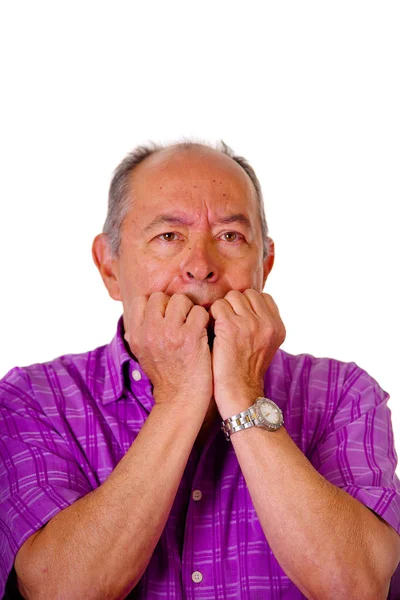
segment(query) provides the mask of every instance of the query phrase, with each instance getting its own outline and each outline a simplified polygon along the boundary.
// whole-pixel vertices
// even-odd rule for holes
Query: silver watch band
[[[259,420],[256,412],[253,406],[223,421],[221,428],[224,433],[226,440],[230,442],[230,435],[238,431],[257,425]]]
[[[230,441],[231,434],[241,430],[255,426],[260,427],[269,431],[276,431],[284,424],[283,413],[279,406],[269,398],[262,397],[258,397],[253,405],[241,412],[223,421],[221,427],[227,441]]]

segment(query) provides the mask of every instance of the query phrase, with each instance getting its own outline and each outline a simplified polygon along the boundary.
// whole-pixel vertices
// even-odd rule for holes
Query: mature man
[[[143,598],[198,599],[231,598],[243,599],[292,598],[375,600],[388,597],[390,581],[400,559],[400,486],[394,472],[396,460],[386,392],[356,364],[287,353],[279,349],[286,332],[273,297],[261,292],[274,263],[274,243],[268,235],[259,183],[251,166],[222,143],[217,149],[195,142],[161,146],[139,147],[117,168],[110,188],[108,216],[103,233],[93,240],[93,257],[111,297],[123,303],[123,315],[112,343],[85,354],[64,356],[47,363],[12,369],[0,383],[1,417],[1,573],[9,588],[16,582],[24,598],[91,599]]]

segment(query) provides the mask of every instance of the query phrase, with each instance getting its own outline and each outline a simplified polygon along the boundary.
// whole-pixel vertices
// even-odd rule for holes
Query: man
[[[195,142],[163,147],[140,147],[117,168],[110,188],[109,211],[104,230],[93,242],[93,257],[110,296],[124,305],[116,336],[110,344],[85,354],[64,356],[45,364],[13,369],[2,381],[1,562],[3,582],[14,579],[25,598],[109,599],[114,598],[305,598],[375,600],[388,597],[390,581],[400,559],[400,486],[395,474],[396,459],[386,394],[368,374],[353,363],[291,355],[279,349],[286,332],[273,297],[261,292],[274,263],[274,243],[268,236],[259,183],[250,165],[223,144],[218,150]],[[243,418],[229,419],[247,410]]]

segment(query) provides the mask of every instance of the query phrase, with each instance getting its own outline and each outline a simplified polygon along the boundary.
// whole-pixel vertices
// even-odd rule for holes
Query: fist
[[[231,289],[224,299],[218,300],[211,306],[210,312],[215,321],[214,331],[216,336],[213,344],[212,361],[215,399],[219,409],[228,404],[228,417],[237,407],[239,412],[247,407],[243,406],[243,398],[249,398],[249,407],[259,395],[263,395],[264,375],[276,352],[286,337],[286,331],[275,302],[269,294],[260,293],[253,289],[249,289],[242,293]],[[235,399],[238,405],[234,406]]]
[[[160,291],[147,296],[138,296],[133,299],[127,317],[125,338],[153,385],[153,393],[156,403],[180,403],[191,404],[195,395],[196,403],[207,409],[212,395],[212,377],[211,356],[208,343],[207,326],[210,316],[203,307],[195,305],[185,294],[174,294],[171,298]]]

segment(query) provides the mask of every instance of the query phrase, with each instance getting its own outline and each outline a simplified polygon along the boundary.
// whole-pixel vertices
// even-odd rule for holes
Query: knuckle
[[[208,314],[205,308],[199,305],[194,305],[191,310],[191,314],[192,313],[197,316],[199,316],[208,315]]]
[[[164,351],[166,351],[170,352],[170,351],[174,352],[181,348],[182,344],[182,340],[179,337],[175,336],[169,336],[169,337],[163,340],[163,347]]]
[[[191,318],[192,323],[196,328],[200,325],[204,327],[207,323],[209,319],[209,316],[205,308],[198,305],[194,305],[191,310],[190,313],[192,316],[192,320]]]
[[[260,329],[260,325],[259,321],[256,316],[250,315],[250,316],[247,321],[247,326],[249,330],[250,330],[252,334],[256,334],[259,330]]]
[[[237,290],[230,290],[226,295],[225,297],[236,297],[241,296],[241,292]]]
[[[148,331],[145,337],[144,343],[148,346],[154,346],[157,342],[158,341],[153,331]]]
[[[265,327],[265,333],[266,337],[270,338],[274,336],[276,332],[276,329],[274,324],[272,323],[267,323]]]
[[[213,305],[214,307],[217,306],[222,306],[226,303],[225,299],[216,299],[218,300],[214,301]]]
[[[173,295],[172,298],[175,298],[179,303],[183,303],[192,305],[194,304],[187,295],[186,295],[182,293],[177,293]]]

